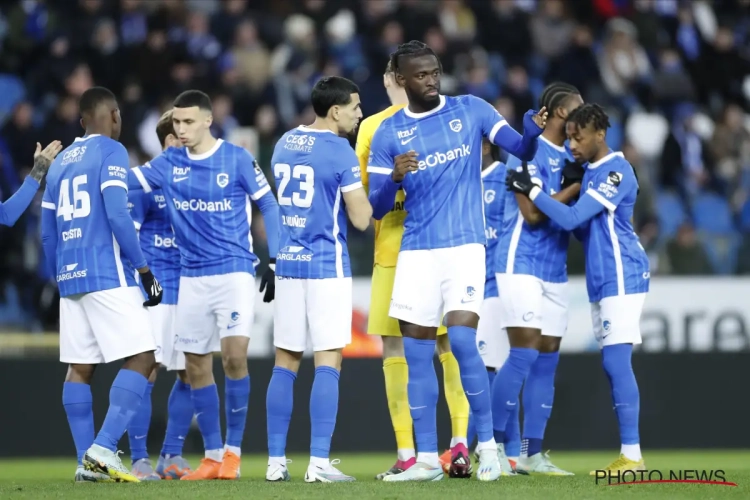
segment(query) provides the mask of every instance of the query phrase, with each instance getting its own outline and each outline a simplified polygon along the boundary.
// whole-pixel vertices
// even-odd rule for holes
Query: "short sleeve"
[[[246,193],[255,201],[271,191],[270,186],[259,164],[252,154],[243,148],[239,148],[240,152],[237,156],[237,170],[239,174],[241,184]]]
[[[140,230],[141,226],[144,222],[148,211],[151,199],[151,195],[142,190],[136,190],[130,192],[128,196],[128,208],[136,229]]]
[[[635,177],[629,164],[625,162],[619,162],[615,164],[614,163],[604,164],[597,167],[602,170],[596,174],[593,179],[593,185],[587,189],[586,193],[592,197],[610,211],[614,211],[623,200],[632,187],[636,185]]]
[[[479,126],[483,137],[485,137],[496,145],[495,138],[497,132],[503,127],[509,125],[502,115],[488,102],[480,98],[473,96],[469,96],[471,113],[472,118]]]
[[[100,188],[102,192],[109,187],[122,187],[127,193],[128,187],[129,157],[125,148],[122,144],[115,142],[111,142],[108,151],[103,151],[102,168],[100,175]]]
[[[344,146],[349,150],[341,153],[338,163],[341,192],[348,192],[363,187],[361,176],[361,170],[357,155],[351,149],[348,145]]]
[[[50,191],[50,187],[49,182],[46,186],[44,191],[41,205],[43,209],[47,209],[56,210],[56,205],[54,200]]]
[[[375,132],[372,139],[369,156],[367,164],[367,170],[368,174],[375,173],[389,175],[393,171],[394,163],[394,158],[391,152],[390,135],[391,137],[390,128],[387,122],[383,122]]]
[[[127,182],[132,188],[134,184],[133,179],[135,179],[135,186],[142,188],[144,192],[149,193],[153,190],[162,188],[173,163],[171,159],[171,151],[175,148],[169,148],[161,154],[142,166],[133,168],[130,172],[131,176]]]

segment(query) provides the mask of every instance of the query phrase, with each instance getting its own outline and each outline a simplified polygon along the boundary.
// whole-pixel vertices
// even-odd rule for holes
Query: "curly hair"
[[[602,130],[606,131],[610,126],[609,118],[603,108],[597,104],[589,103],[579,107],[570,114],[567,120],[568,123],[573,123],[580,128],[585,128],[588,124],[592,124],[595,130]]]

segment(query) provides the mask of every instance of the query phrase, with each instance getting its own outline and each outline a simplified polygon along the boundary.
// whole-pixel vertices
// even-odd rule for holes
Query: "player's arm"
[[[514,130],[497,110],[484,100],[470,95],[470,103],[474,108],[473,112],[478,119],[483,136],[487,137],[492,143],[505,150],[510,154],[522,160],[529,161],[533,160],[538,146],[537,138],[544,131],[544,125],[537,125],[536,120],[546,124],[546,110],[542,109],[538,113],[531,110],[527,111],[523,119],[524,132],[523,136]]]
[[[365,231],[369,225],[373,210],[366,193],[361,178],[361,168],[357,161],[359,159],[350,153],[346,156],[342,155],[345,159],[341,164],[339,171],[340,188],[343,195],[345,205],[348,216],[355,228],[361,231]]]
[[[519,208],[524,218],[525,222],[531,225],[536,225],[549,219],[527,196],[515,193]],[[558,201],[567,205],[579,195],[581,184],[574,184],[567,187],[561,191],[551,196],[552,199]]]
[[[412,151],[394,158],[390,151],[389,145],[390,127],[381,125],[375,133],[373,137],[367,169],[369,176],[369,199],[373,212],[372,216],[378,220],[382,219],[386,214],[392,210],[396,195],[406,172],[417,170],[416,153]]]
[[[372,139],[374,131],[370,124],[371,120],[365,119],[360,125],[357,137],[355,152],[359,163],[360,169],[361,183],[366,192],[369,188],[369,177],[367,169],[371,148]]]
[[[141,166],[130,169],[126,181],[127,188],[131,191],[142,190],[146,193],[150,193],[152,190],[161,188],[168,172],[172,165],[172,163],[169,159],[170,152],[175,148],[168,148],[168,149],[150,161]]]
[[[114,143],[109,151],[103,151],[103,159],[100,184],[106,214],[116,241],[129,261],[141,274],[149,271],[146,261],[141,249],[135,227],[128,208],[128,168],[129,160],[126,149],[119,143]]]
[[[142,225],[145,221],[150,205],[150,195],[145,193],[143,190],[138,190],[132,191],[128,190],[128,207],[130,216],[137,231],[140,231]]]
[[[62,148],[60,141],[53,141],[43,151],[41,145],[37,143],[34,158],[34,165],[30,173],[25,179],[20,188],[4,203],[0,202],[0,224],[7,226],[13,226],[32,202],[51,164]]]
[[[41,239],[46,265],[52,276],[57,276],[56,252],[57,246],[57,227],[56,206],[54,202],[48,186],[44,190],[42,203],[41,226]]]
[[[263,215],[269,254],[272,266],[274,267],[279,248],[280,220],[280,213],[277,201],[273,194],[265,176],[257,161],[248,151],[243,149],[238,159],[240,163],[237,168],[240,173],[240,181],[243,188],[253,201],[255,201]]]

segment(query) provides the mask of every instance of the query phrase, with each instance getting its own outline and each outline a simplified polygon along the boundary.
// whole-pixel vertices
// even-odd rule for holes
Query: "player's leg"
[[[225,375],[225,392],[226,444],[218,479],[236,479],[240,477],[240,468],[241,446],[246,424],[249,403],[250,387],[247,354],[254,318],[254,305],[256,286],[255,277],[249,273],[233,273],[218,277],[214,292],[216,317],[221,339],[222,362]]]
[[[108,475],[86,470],[83,465],[83,457],[93,443],[95,434],[92,393],[90,385],[96,366],[104,360],[81,303],[81,294],[69,297],[61,297],[60,302],[60,361],[69,365],[63,386],[62,401],[76,449],[78,462],[75,477],[76,482],[112,481]]]
[[[167,404],[168,417],[164,441],[157,464],[156,472],[164,479],[179,479],[192,471],[190,466],[186,459],[182,456],[183,446],[191,424],[194,412],[191,396],[191,389],[186,371],[185,354],[175,349],[175,326],[177,305],[168,304],[158,306],[167,309],[167,323],[163,331],[162,348],[164,364],[168,372],[177,374]]]
[[[501,474],[496,447],[492,433],[492,419],[490,387],[484,363],[478,351],[476,336],[480,311],[484,296],[485,272],[485,250],[483,245],[472,244],[436,250],[441,268],[445,270],[441,282],[442,293],[445,303],[445,320],[452,350],[460,368],[462,384],[475,418],[478,441],[479,462],[477,477],[480,481],[496,480]]]
[[[459,366],[450,348],[450,342],[447,335],[447,328],[441,325],[437,332],[437,348],[439,357],[443,370],[444,392],[451,419],[452,437],[449,451],[440,456],[441,466],[451,477],[462,478],[471,477],[471,467],[467,436],[469,413],[469,405],[461,381]]]
[[[381,336],[383,346],[383,368],[387,401],[397,444],[397,461],[389,470],[378,474],[375,478],[381,480],[386,476],[401,473],[416,463],[416,457],[412,421],[410,413],[407,389],[408,381],[408,369],[401,334],[397,320],[388,316],[396,269],[395,267],[387,268],[376,264],[373,269],[370,306],[368,321],[368,334]]]
[[[399,254],[392,299],[389,311],[390,316],[398,319],[404,345],[404,353],[408,367],[408,401],[413,423],[417,450],[417,463],[402,473],[385,477],[383,481],[429,481],[442,479],[443,473],[439,463],[437,435],[436,410],[439,393],[438,381],[434,366],[437,328],[441,321],[443,307],[439,284],[437,263],[431,250],[403,251]]]
[[[141,403],[148,384],[148,377],[154,368],[156,343],[147,311],[142,305],[143,297],[138,287],[124,287],[89,293],[82,297],[82,304],[106,364],[121,359],[126,359],[110,389],[109,408],[101,428],[84,458],[84,464],[87,468],[106,473],[112,478],[119,481],[134,482],[139,481],[122,464],[117,452],[117,446]]]
[[[190,473],[183,476],[180,480],[200,480],[217,479],[223,453],[223,445],[220,423],[220,404],[218,391],[213,374],[213,353],[220,350],[219,336],[214,315],[209,300],[213,300],[211,293],[215,290],[208,277],[181,277],[175,323],[176,339],[176,350],[185,353],[186,372],[190,382],[191,398],[198,426],[203,439],[205,456],[198,467]]]
[[[337,417],[339,400],[339,382],[343,349],[351,342],[352,288],[352,279],[348,277],[311,280],[306,280],[306,310],[309,326],[311,343],[314,352],[315,374],[310,399],[311,439],[310,460],[305,477],[305,482],[352,482],[354,478],[343,473],[336,467],[338,460],[330,461],[330,448]]]
[[[266,400],[268,452],[269,456],[266,474],[266,481],[281,482],[290,480],[285,452],[288,432],[293,409],[293,391],[301,359],[306,347],[307,333],[307,318],[305,310],[305,293],[302,280],[276,277],[276,289],[274,303],[274,324],[273,337],[276,350],[275,365],[267,390]]]
[[[568,313],[567,283],[543,283],[544,291],[542,307],[543,327],[539,347],[539,355],[533,365],[526,380],[523,393],[524,423],[523,435],[526,454],[520,461],[518,469],[529,474],[556,475],[574,475],[554,465],[547,454],[542,454],[542,446],[545,429],[552,412],[555,389],[554,385],[555,375],[559,359],[559,352],[561,341],[567,329]]]
[[[645,298],[645,293],[603,298],[598,304],[598,308],[592,307],[592,317],[595,335],[601,346],[603,366],[611,387],[613,403],[618,420],[621,443],[620,457],[605,469],[614,472],[646,470],[640,447],[639,430],[639,419],[640,399],[638,386],[631,362],[633,345],[641,343],[640,318]],[[590,473],[595,476],[595,470]]]
[[[497,279],[501,309],[501,325],[506,329],[509,343],[509,355],[498,372],[493,388],[493,425],[495,438],[498,444],[498,450],[503,467],[510,467],[504,445],[506,439],[506,427],[509,420],[518,410],[520,392],[526,379],[537,358],[542,326],[542,310],[543,284],[538,278],[528,275],[497,274]]]

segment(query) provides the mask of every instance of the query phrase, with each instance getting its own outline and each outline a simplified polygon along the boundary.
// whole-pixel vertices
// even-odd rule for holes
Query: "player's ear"
[[[331,117],[334,121],[338,121],[339,120],[340,110],[340,106],[336,105],[335,105],[331,107],[330,112]]]
[[[399,87],[405,88],[405,77],[399,73],[397,72],[395,73],[394,74],[394,78]]]

